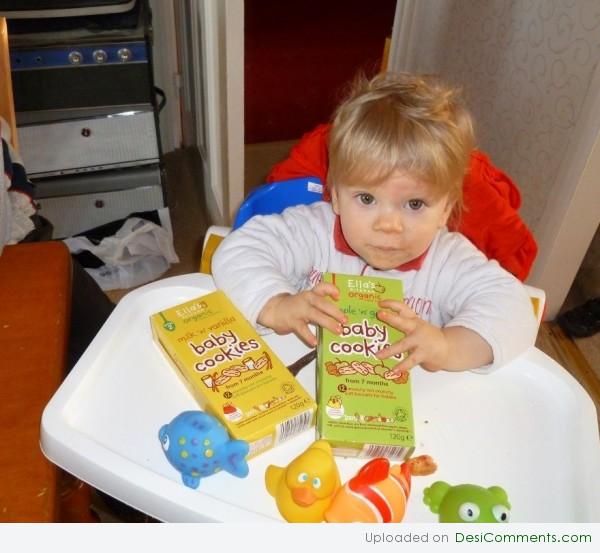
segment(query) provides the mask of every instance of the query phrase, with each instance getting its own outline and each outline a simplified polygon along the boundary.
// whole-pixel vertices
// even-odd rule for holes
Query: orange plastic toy
[[[409,460],[399,465],[390,466],[390,462],[384,458],[376,458],[365,464],[354,477],[338,490],[324,516],[326,522],[360,522],[381,523],[400,522],[404,516],[411,487],[411,476],[430,474],[437,468],[430,456],[420,456]]]

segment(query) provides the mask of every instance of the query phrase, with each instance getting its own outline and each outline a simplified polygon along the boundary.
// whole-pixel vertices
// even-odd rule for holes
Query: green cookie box
[[[325,329],[320,328],[317,361],[317,400],[318,406],[317,435],[330,443],[336,455],[348,457],[386,457],[400,460],[410,457],[415,445],[415,441],[410,378],[408,371],[395,379],[389,371],[400,359],[394,358],[381,361],[373,355],[382,348],[399,340],[404,334],[377,319],[378,302],[384,299],[403,300],[403,288],[401,280],[364,276],[352,276],[325,272],[322,280],[335,284],[341,293],[337,304],[348,318],[341,337]]]

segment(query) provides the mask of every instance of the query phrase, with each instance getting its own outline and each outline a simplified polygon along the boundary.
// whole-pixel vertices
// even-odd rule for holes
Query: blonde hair
[[[373,185],[386,178],[396,170],[402,170],[431,184],[437,194],[447,194],[459,209],[462,203],[462,183],[474,142],[473,120],[462,102],[459,90],[444,84],[432,76],[399,75],[383,74],[369,80],[360,75],[353,84],[350,92],[336,110],[329,139],[329,156],[328,183],[332,186],[350,184]]]

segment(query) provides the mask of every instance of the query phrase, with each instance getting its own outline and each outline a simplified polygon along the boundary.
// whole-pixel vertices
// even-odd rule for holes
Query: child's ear
[[[456,200],[451,199],[449,196],[444,200],[446,204],[444,209],[440,216],[440,220],[438,222],[438,228],[441,228],[447,225],[448,220],[451,215],[456,204]]]
[[[331,200],[332,208],[335,214],[339,215],[338,199],[337,195],[337,191],[335,186],[331,186]]]

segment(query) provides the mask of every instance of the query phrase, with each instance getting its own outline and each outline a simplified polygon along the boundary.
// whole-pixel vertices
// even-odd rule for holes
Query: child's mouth
[[[394,246],[378,246],[374,245],[370,247],[377,251],[383,252],[387,254],[400,252],[398,248]]]

